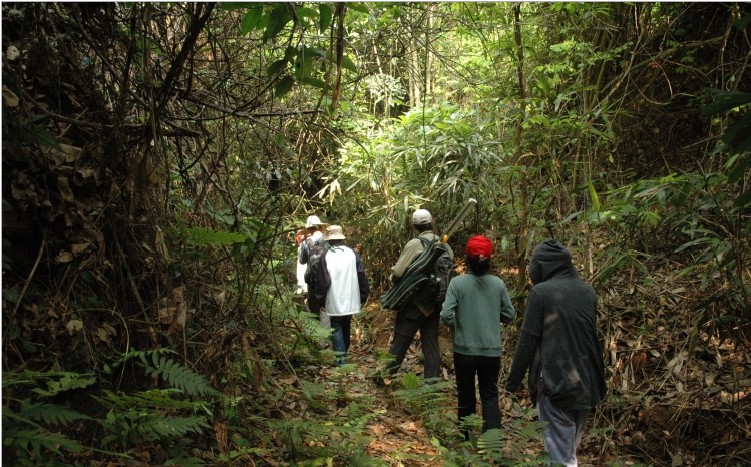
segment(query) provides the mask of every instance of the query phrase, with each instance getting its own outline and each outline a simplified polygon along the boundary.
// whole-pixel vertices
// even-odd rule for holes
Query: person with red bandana
[[[466,261],[469,271],[454,278],[449,284],[440,315],[441,322],[453,330],[453,352],[458,404],[458,418],[460,422],[476,411],[476,380],[479,387],[483,423],[482,431],[501,428],[498,383],[501,361],[501,324],[510,324],[515,316],[515,310],[511,302],[509,293],[502,279],[490,272],[493,247],[489,239],[480,234],[469,239],[466,248]],[[465,439],[469,438],[469,430],[463,429]]]

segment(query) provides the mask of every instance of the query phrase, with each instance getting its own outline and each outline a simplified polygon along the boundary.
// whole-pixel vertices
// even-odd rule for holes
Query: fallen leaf
[[[5,105],[9,107],[15,107],[19,104],[19,99],[7,86],[3,85],[2,90],[2,94]]]
[[[74,333],[83,329],[83,324],[81,320],[71,320],[67,323],[66,328],[67,332],[68,330],[69,335],[73,335]]]
[[[75,243],[71,245],[71,251],[73,255],[78,255],[86,251],[88,248],[92,243],[91,241],[86,240],[81,242]]]
[[[19,49],[15,46],[14,45],[10,45],[6,50],[5,54],[6,58],[10,61],[13,61],[19,57],[20,53]]]
[[[73,256],[70,252],[63,250],[61,250],[57,256],[56,255],[55,259],[57,262],[62,264],[70,262],[73,260]]]

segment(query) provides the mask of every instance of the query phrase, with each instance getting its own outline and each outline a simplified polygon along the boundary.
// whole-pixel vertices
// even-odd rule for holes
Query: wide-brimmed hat
[[[341,226],[337,225],[331,225],[326,228],[324,235],[324,240],[341,240],[346,239],[345,235],[343,234],[343,230]]]

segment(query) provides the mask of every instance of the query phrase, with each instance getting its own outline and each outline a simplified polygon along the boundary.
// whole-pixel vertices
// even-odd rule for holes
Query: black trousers
[[[457,388],[458,410],[458,417],[460,421],[467,416],[476,413],[476,402],[475,381],[477,377],[482,408],[483,431],[501,427],[501,415],[499,403],[498,381],[500,369],[500,357],[473,356],[454,353],[454,363]]]
[[[425,317],[421,311],[414,305],[410,303],[405,309],[397,312],[395,317],[393,338],[389,352],[395,359],[387,369],[392,376],[398,371],[411,345],[418,330],[420,334],[420,340],[424,358],[424,378],[437,378],[440,374],[441,359],[438,341],[439,329],[439,313],[435,310],[429,317]]]

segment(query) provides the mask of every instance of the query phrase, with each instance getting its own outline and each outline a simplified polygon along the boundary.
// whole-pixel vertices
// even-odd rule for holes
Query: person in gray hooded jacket
[[[580,278],[574,267],[569,251],[556,240],[548,239],[535,246],[528,270],[533,284],[529,296],[521,333],[505,388],[509,392],[516,393],[525,373],[529,372],[528,386],[530,395],[537,404],[539,420],[546,423],[543,434],[545,448],[552,461],[568,466],[577,466],[576,450],[581,440],[590,411],[602,401],[606,392],[603,351],[596,329],[597,295],[593,288]]]

